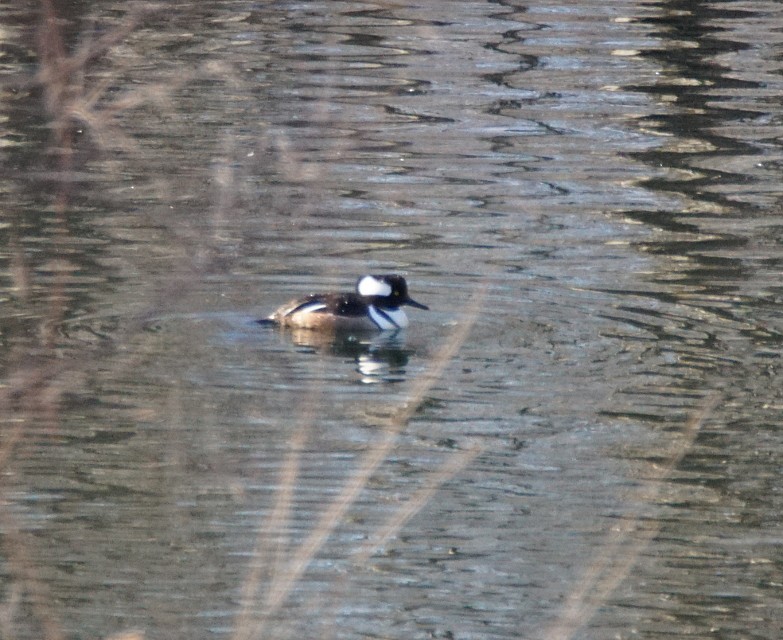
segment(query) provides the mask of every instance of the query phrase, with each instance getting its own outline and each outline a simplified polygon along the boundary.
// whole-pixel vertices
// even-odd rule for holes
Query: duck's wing
[[[286,318],[290,318],[295,315],[312,314],[329,314],[352,317],[365,315],[368,305],[356,294],[347,293],[345,294],[312,294],[303,298],[293,300],[279,308],[266,319],[279,323],[284,323]]]
[[[276,310],[267,319],[276,322],[283,322],[284,319],[298,313],[315,313],[327,311],[328,305],[327,296],[313,294],[302,298],[294,299],[283,305]]]

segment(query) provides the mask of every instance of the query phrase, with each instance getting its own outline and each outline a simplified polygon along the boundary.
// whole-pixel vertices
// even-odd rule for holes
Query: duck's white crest
[[[374,277],[369,275],[361,278],[358,283],[357,288],[359,295],[364,296],[390,296],[393,290],[389,284]]]

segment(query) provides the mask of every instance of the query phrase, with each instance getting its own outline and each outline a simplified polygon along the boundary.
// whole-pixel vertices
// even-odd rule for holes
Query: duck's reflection
[[[414,351],[406,345],[405,331],[366,332],[323,332],[299,329],[290,329],[281,333],[297,345],[319,353],[353,360],[357,366],[356,370],[361,376],[361,381],[365,383],[392,382],[405,381],[407,364]]]

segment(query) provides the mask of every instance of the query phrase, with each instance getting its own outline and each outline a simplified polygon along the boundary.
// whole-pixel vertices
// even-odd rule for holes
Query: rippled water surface
[[[780,50],[783,8],[778,2],[560,2],[225,2],[152,5],[114,2],[68,3],[47,21],[47,3],[2,3],[2,192],[0,267],[1,438],[0,636],[11,638],[361,638],[780,638],[783,617],[781,315],[783,120]],[[253,322],[297,294],[351,287],[360,273],[405,273],[413,296],[431,310],[410,310],[411,327],[402,334],[337,337],[276,331]]]

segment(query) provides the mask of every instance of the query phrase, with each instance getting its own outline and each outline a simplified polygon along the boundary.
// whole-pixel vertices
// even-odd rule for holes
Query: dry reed
[[[265,538],[263,525],[259,524],[259,535],[253,555],[257,564],[249,573],[242,588],[243,600],[234,635],[235,640],[264,637],[269,620],[279,612],[308,567],[330,536],[344,520],[345,515],[394,448],[399,436],[424,401],[426,395],[441,378],[444,371],[466,339],[477,317],[486,289],[483,285],[475,293],[462,320],[432,360],[427,370],[415,380],[405,402],[380,424],[383,428],[380,439],[372,444],[362,456],[356,468],[337,496],[327,506],[305,540],[284,558],[279,556],[283,546]],[[453,454],[439,469],[430,473],[427,482],[417,491],[371,535],[369,540],[352,555],[355,565],[365,563],[372,553],[384,544],[425,506],[440,486],[467,465],[480,451],[479,446],[473,446]],[[308,410],[292,440],[289,456],[283,466],[276,504],[268,522],[269,528],[282,533],[287,523],[293,492],[298,479],[299,462],[297,453],[315,417],[314,412]],[[271,558],[272,562],[264,595],[259,597],[262,572],[260,562]],[[270,550],[274,545],[277,555]]]
[[[593,558],[581,577],[566,598],[565,602],[555,620],[541,635],[541,640],[569,640],[575,637],[576,633],[590,621],[600,607],[605,605],[614,590],[629,574],[635,563],[660,530],[660,523],[639,513],[625,515],[607,536],[599,553]],[[664,464],[656,465],[642,486],[632,498],[638,503],[646,505],[655,504],[663,482],[667,480],[691,448],[703,424],[712,414],[722,397],[720,392],[714,391],[707,394],[701,406],[691,417],[686,424],[680,439]]]
[[[381,437],[367,450],[336,498],[328,505],[304,542],[293,549],[284,533],[292,515],[293,497],[300,471],[300,454],[315,417],[310,403],[291,438],[272,512],[263,527],[259,526],[254,554],[255,562],[241,586],[242,605],[236,619],[235,639],[264,638],[269,621],[279,612],[309,566],[395,446],[401,434],[467,338],[477,316],[483,294],[477,293],[466,315],[421,376],[415,380],[405,403],[391,412],[382,425]],[[75,124],[86,125],[100,147],[112,139],[130,147],[132,143],[113,126],[114,117],[143,104],[164,100],[172,86],[152,85],[99,107],[110,85],[107,79],[88,88],[85,78],[86,68],[134,31],[159,5],[136,3],[122,24],[95,40],[85,40],[76,52],[68,56],[60,23],[52,0],[41,0],[42,18],[38,36],[39,73],[36,80],[43,89],[45,103],[52,125],[57,170],[63,175],[73,169],[74,143],[72,131]],[[56,429],[61,398],[95,358],[94,350],[63,363],[44,356],[54,343],[54,333],[66,313],[63,280],[56,281],[47,314],[41,323],[39,351],[42,356],[31,358],[29,352],[13,351],[9,357],[12,374],[0,390],[0,404],[5,425],[0,439],[0,467],[9,470],[15,451],[29,429]],[[633,514],[615,528],[568,597],[555,621],[540,636],[546,640],[571,639],[606,602],[658,531],[658,526]],[[10,586],[0,616],[4,622],[13,619],[24,591],[32,595],[33,610],[45,640],[59,640],[65,636],[43,579],[38,576],[29,552],[33,543],[20,535],[20,528],[3,507],[2,526],[5,552],[16,581]],[[480,453],[479,447],[469,447],[450,456],[401,507],[392,514],[351,557],[356,567],[364,565],[375,551],[386,543],[431,500],[435,492]],[[654,502],[660,487],[688,451],[705,420],[710,416],[722,396],[718,392],[709,395],[701,409],[689,420],[678,447],[665,464],[657,467],[638,497],[648,505]],[[28,296],[31,277],[21,249],[14,245],[12,232],[11,250],[13,287],[21,300]],[[56,215],[62,228],[69,197],[68,181],[63,181],[54,197]],[[112,640],[142,639],[142,632],[129,631],[112,636]],[[141,326],[138,322],[126,330],[125,337]],[[267,536],[268,530],[280,533],[273,540]],[[69,266],[63,263],[61,271],[64,277]],[[2,508],[8,499],[1,494]]]
[[[243,607],[238,615],[235,638],[262,637],[266,622],[279,611],[306,569],[394,447],[398,437],[464,341],[476,317],[482,295],[477,295],[467,314],[426,370],[415,382],[405,403],[384,420],[381,438],[366,451],[349,481],[323,514],[303,544],[291,550],[284,532],[292,514],[293,495],[299,476],[299,456],[314,419],[311,405],[300,418],[300,426],[293,434],[279,480],[280,490],[265,528],[259,527],[255,564],[241,587]],[[67,50],[62,25],[52,0],[42,0],[40,24],[37,37],[39,70],[35,80],[43,89],[44,104],[52,126],[52,149],[59,181],[54,196],[56,220],[66,238],[71,185],[67,175],[74,170],[75,154],[74,128],[83,125],[99,148],[109,148],[109,141],[127,150],[135,145],[114,126],[115,117],[132,108],[160,101],[196,74],[182,74],[174,84],[152,85],[107,101],[112,75],[90,86],[87,80],[87,68],[130,35],[148,17],[160,9],[160,5],[134,3],[123,22],[96,39],[86,37],[71,55]],[[9,428],[3,431],[0,443],[0,465],[9,470],[16,449],[32,425],[43,417],[53,432],[59,421],[61,396],[76,385],[95,358],[104,356],[143,327],[146,321],[157,313],[163,301],[182,296],[188,285],[178,280],[165,290],[149,312],[129,321],[110,344],[103,344],[60,362],[45,356],[54,346],[57,331],[68,309],[63,284],[71,266],[64,262],[60,271],[63,277],[55,279],[52,301],[41,324],[41,358],[30,360],[28,353],[11,354],[13,376],[0,390],[0,402]],[[17,535],[20,529],[5,509],[3,527],[8,560],[21,580],[10,589],[2,617],[13,620],[22,589],[34,595],[33,604],[45,640],[59,640],[65,636],[44,582],[39,579],[29,558],[30,544]],[[364,563],[374,551],[399,531],[431,498],[438,488],[479,454],[476,446],[451,455],[439,469],[433,470],[422,487],[378,528],[373,537],[354,554],[354,563]],[[13,253],[14,288],[21,300],[27,298],[32,276],[20,248]],[[232,174],[225,169],[216,177],[220,193],[215,216],[222,216],[229,205]],[[214,252],[202,244],[186,277],[191,282],[211,264]],[[128,630],[111,638],[143,638],[143,632]],[[271,530],[281,534],[270,540],[263,532]],[[260,585],[269,585],[259,602]]]
[[[108,137],[102,133],[110,126],[109,116],[118,110],[101,111],[95,106],[108,89],[105,82],[88,91],[85,82],[87,67],[127,37],[155,8],[152,4],[133,3],[124,21],[96,40],[88,40],[71,55],[67,51],[62,21],[52,0],[42,0],[36,40],[38,71],[33,83],[41,87],[44,105],[52,133],[49,148],[54,167],[52,255],[60,255],[59,245],[68,235],[67,216],[70,200],[75,151],[74,126],[86,123],[98,139]],[[97,357],[108,349],[106,345],[69,354],[67,359],[59,358],[56,344],[58,333],[71,301],[66,292],[66,283],[73,267],[66,258],[57,258],[46,265],[53,275],[44,312],[40,318],[33,342],[12,343],[6,362],[8,374],[0,388],[0,466],[7,480],[14,477],[13,464],[27,438],[56,433],[59,427],[61,403],[64,394],[77,387]],[[0,529],[3,533],[3,550],[14,581],[8,587],[0,616],[5,623],[0,633],[4,638],[11,630],[24,598],[35,619],[27,622],[38,628],[43,640],[60,640],[65,637],[54,600],[33,559],[37,543],[34,537],[25,534],[9,509],[8,481],[0,485]],[[13,219],[10,225],[11,287],[16,299],[25,302],[32,299],[32,269],[17,238],[18,234]],[[137,633],[118,637],[141,637]]]

